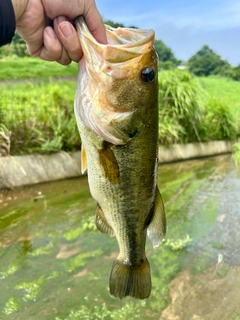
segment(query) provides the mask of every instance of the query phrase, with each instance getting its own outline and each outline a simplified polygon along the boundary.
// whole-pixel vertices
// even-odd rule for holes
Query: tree
[[[240,81],[240,65],[239,65],[236,67],[232,68],[232,73],[231,78],[235,80]]]
[[[193,73],[198,76],[208,76],[212,74],[216,74],[216,70],[220,70],[219,71],[223,68],[231,68],[230,64],[226,61],[221,59],[221,57],[212,50],[212,49],[208,47],[210,46],[204,45],[198,52],[189,59],[188,64],[189,70]]]
[[[160,63],[159,64],[161,69],[167,70],[177,66],[178,61],[175,57],[170,48],[165,45],[162,40],[155,40],[155,48],[158,54]]]
[[[114,28],[118,28],[119,27],[124,28],[125,27],[122,23],[114,22],[111,20],[108,20],[104,21],[105,24],[110,26]]]
[[[105,24],[110,26],[114,28],[118,28],[119,27],[123,28],[127,27],[122,24],[123,23],[114,22],[111,20],[107,20],[103,22],[105,23]],[[126,28],[131,28],[138,29],[138,27],[134,26],[129,26]]]

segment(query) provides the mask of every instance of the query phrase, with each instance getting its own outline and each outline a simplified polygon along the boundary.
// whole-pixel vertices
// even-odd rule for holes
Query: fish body
[[[76,22],[84,55],[80,62],[80,70],[75,102],[75,113],[82,142],[82,172],[87,169],[90,191],[93,197],[97,202],[96,217],[95,221],[98,229],[109,237],[116,236],[119,246],[120,253],[113,266],[110,278],[110,293],[114,296],[121,299],[128,295],[140,299],[148,298],[151,291],[151,283],[150,268],[145,252],[146,235],[148,234],[154,248],[162,242],[165,235],[166,225],[164,207],[160,193],[157,186],[158,116],[158,90],[157,67],[158,59],[153,45],[154,41],[154,32],[150,30],[144,30],[106,27],[108,41],[107,45],[99,44],[91,35],[82,17]]]

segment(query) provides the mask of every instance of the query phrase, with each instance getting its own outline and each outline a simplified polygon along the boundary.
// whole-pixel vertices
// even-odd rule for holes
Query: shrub
[[[236,139],[238,134],[238,130],[237,121],[233,114],[232,110],[226,102],[222,102],[220,98],[213,97],[209,97],[206,101],[205,106],[206,110],[204,119],[201,130],[201,135],[204,140],[229,140]]]
[[[184,143],[192,141],[200,141],[199,130],[204,114],[204,109],[203,100],[204,92],[199,83],[197,78],[188,72],[176,69],[174,70],[164,71],[159,74],[159,133],[160,143],[165,144],[181,142]]]
[[[235,142],[233,153],[233,158],[235,163],[237,167],[240,167],[240,141],[236,143]]]
[[[10,138],[11,154],[20,154],[36,152],[45,153],[62,150],[72,151],[80,148],[80,140],[73,109],[73,102],[75,94],[75,88],[76,84],[70,82],[57,84],[51,83],[26,84],[13,86],[16,90],[12,91],[10,86],[0,97],[1,115],[2,131],[2,136],[6,136],[6,132],[11,132]]]

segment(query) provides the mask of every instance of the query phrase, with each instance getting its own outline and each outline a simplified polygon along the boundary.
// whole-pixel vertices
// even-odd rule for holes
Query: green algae
[[[75,240],[81,236],[84,232],[96,232],[97,230],[93,216],[90,216],[84,221],[80,227],[74,228],[64,233],[63,236],[67,241],[71,241]]]
[[[10,264],[7,270],[3,271],[0,272],[0,280],[5,279],[9,276],[12,275],[17,272],[18,268],[18,265],[14,264]]]
[[[29,253],[31,256],[36,257],[34,256],[44,255],[51,254],[53,247],[54,249],[54,244],[53,242],[49,242],[46,246],[36,248],[36,249]]]
[[[159,168],[159,184],[166,206],[168,225],[166,241],[154,251],[147,242],[147,256],[151,266],[152,280],[152,295],[147,301],[139,301],[129,298],[120,301],[109,296],[108,282],[112,264],[118,253],[116,238],[109,239],[96,230],[94,222],[95,202],[91,197],[85,179],[78,179],[36,186],[37,192],[41,191],[47,202],[46,207],[42,200],[32,201],[32,194],[27,187],[24,191],[30,196],[1,208],[0,225],[1,240],[0,245],[0,276],[4,292],[0,292],[0,310],[8,310],[9,320],[42,319],[50,320],[87,319],[148,319],[158,320],[162,312],[170,302],[168,283],[177,276],[180,271],[187,267],[196,274],[205,270],[214,263],[214,258],[226,245],[216,237],[209,243],[204,241],[211,233],[221,209],[219,202],[220,193],[218,180],[223,177],[216,178],[215,171],[221,161],[208,159],[204,161],[192,161],[170,165],[164,165]],[[220,277],[225,277],[228,265],[220,262],[217,268]],[[204,247],[198,247],[202,242]]]
[[[45,276],[41,276],[40,278],[34,281],[28,282],[24,282],[20,283],[17,285],[15,287],[16,290],[22,290],[23,298],[21,298],[25,301],[35,301],[41,290],[42,284],[43,284],[45,280]]]
[[[99,249],[91,252],[89,252],[79,254],[73,258],[66,264],[66,268],[67,272],[74,272],[78,269],[86,265],[87,263],[86,259],[93,258],[102,254],[102,250],[100,249]]]
[[[15,297],[11,297],[6,303],[5,308],[4,306],[3,312],[4,314],[9,315],[17,311],[19,307],[19,305],[16,300]]]

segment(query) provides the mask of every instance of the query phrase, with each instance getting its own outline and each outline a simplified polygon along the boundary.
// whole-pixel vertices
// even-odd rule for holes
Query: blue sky
[[[183,60],[187,60],[201,48],[204,44],[208,44],[213,50],[234,65],[240,64],[240,0],[167,0],[124,0],[96,0],[97,5],[104,20],[111,20],[122,23],[127,26],[134,25],[140,28],[147,29],[154,29],[156,33],[156,39],[161,39],[166,45],[170,47],[177,58]]]

